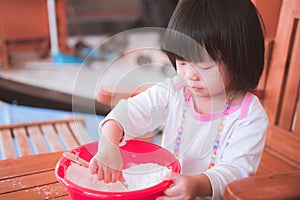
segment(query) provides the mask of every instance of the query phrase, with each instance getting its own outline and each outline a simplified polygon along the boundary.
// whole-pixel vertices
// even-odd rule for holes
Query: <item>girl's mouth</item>
[[[192,90],[196,92],[201,91],[203,88],[192,86],[194,87],[191,87]]]

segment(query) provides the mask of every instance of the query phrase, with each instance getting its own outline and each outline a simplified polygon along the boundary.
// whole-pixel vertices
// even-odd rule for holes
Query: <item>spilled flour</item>
[[[134,165],[128,168],[123,170],[123,175],[130,191],[138,190],[148,188],[157,184],[163,181],[164,176],[169,172],[171,172],[170,168],[153,163],[148,163],[144,164],[140,164]],[[106,184],[104,181],[99,181],[95,175],[90,174],[88,167],[81,166],[73,162],[68,168],[66,174],[66,178],[70,181],[80,186],[91,189],[95,190],[113,192],[119,192],[126,191],[123,185],[119,182]]]

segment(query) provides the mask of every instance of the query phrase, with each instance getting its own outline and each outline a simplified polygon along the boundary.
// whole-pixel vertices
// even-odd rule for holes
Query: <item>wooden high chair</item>
[[[283,0],[277,31],[274,43],[270,66],[266,82],[263,101],[264,106],[269,118],[269,127],[267,133],[267,138],[265,148],[259,168],[255,176],[238,180],[228,184],[225,191],[225,199],[229,200],[234,199],[277,199],[300,199],[300,152],[299,148],[300,140],[300,94],[299,90],[300,66],[300,0]]]

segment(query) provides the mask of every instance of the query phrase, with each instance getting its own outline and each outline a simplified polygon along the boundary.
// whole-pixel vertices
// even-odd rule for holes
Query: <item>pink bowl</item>
[[[151,200],[156,199],[156,197],[161,196],[164,190],[168,188],[172,183],[172,181],[164,181],[158,184],[148,188],[140,190],[124,192],[108,192],[98,191],[82,187],[75,184],[65,178],[66,170],[70,165],[71,161],[63,157],[61,157],[56,166],[55,170],[55,174],[59,182],[67,188],[70,195],[74,200],[81,199],[89,200],[92,199],[106,199],[138,200],[136,199]],[[174,172],[180,173],[180,165],[177,159],[168,151],[157,145],[150,143],[142,141],[136,140],[128,140],[124,146],[120,147],[123,160],[123,164],[124,168],[127,168],[133,164],[152,163],[156,163],[165,166],[169,168]],[[97,151],[98,146],[97,142],[93,142],[76,148],[71,151],[73,153],[79,152],[79,156],[89,161],[92,157]]]

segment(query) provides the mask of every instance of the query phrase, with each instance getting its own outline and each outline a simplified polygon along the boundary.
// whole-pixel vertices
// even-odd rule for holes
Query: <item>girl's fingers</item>
[[[178,186],[174,185],[164,191],[164,194],[167,196],[171,197],[180,196],[181,194],[180,189],[178,189]]]
[[[105,183],[107,183],[111,182],[111,178],[112,176],[110,168],[109,168],[105,166],[104,165],[103,170],[104,175],[103,179]]]
[[[163,179],[166,180],[172,180],[172,172],[170,172],[166,174]]]
[[[98,166],[95,162],[91,161],[89,167],[90,173],[92,174],[96,174],[98,169]]]
[[[166,200],[165,199],[169,200],[174,199],[187,199],[186,195],[185,197],[184,194],[184,190],[182,186],[182,178],[180,174],[172,172],[171,172],[167,174],[164,179],[167,180],[172,180],[174,184],[169,187],[169,188],[164,191],[164,196],[163,196],[158,199],[162,200]]]
[[[179,177],[180,179],[181,175],[177,173],[173,172],[169,172],[167,175],[167,176],[169,179],[170,180],[174,181],[175,182]]]
[[[109,167],[105,165],[101,164],[99,164],[95,161],[91,160],[89,168],[91,174],[97,174],[97,176],[98,180],[102,180],[106,183],[114,182],[118,181],[125,182],[125,180],[123,176],[122,171],[116,170]]]
[[[116,171],[112,171],[111,182],[115,183],[119,178],[120,174],[120,172]]]
[[[113,183],[118,181],[122,182],[125,182],[125,179],[122,174],[122,171],[121,171],[110,169],[111,171],[111,178],[110,182],[114,182]]]
[[[174,172],[170,172],[166,174],[164,178],[164,180],[170,180],[174,182],[176,185],[176,183],[180,177],[180,174]]]
[[[126,181],[123,175],[122,171],[121,171],[119,176],[118,179],[120,182],[126,182]]]
[[[103,180],[104,178],[104,173],[101,167],[98,168],[97,176],[98,180]]]

